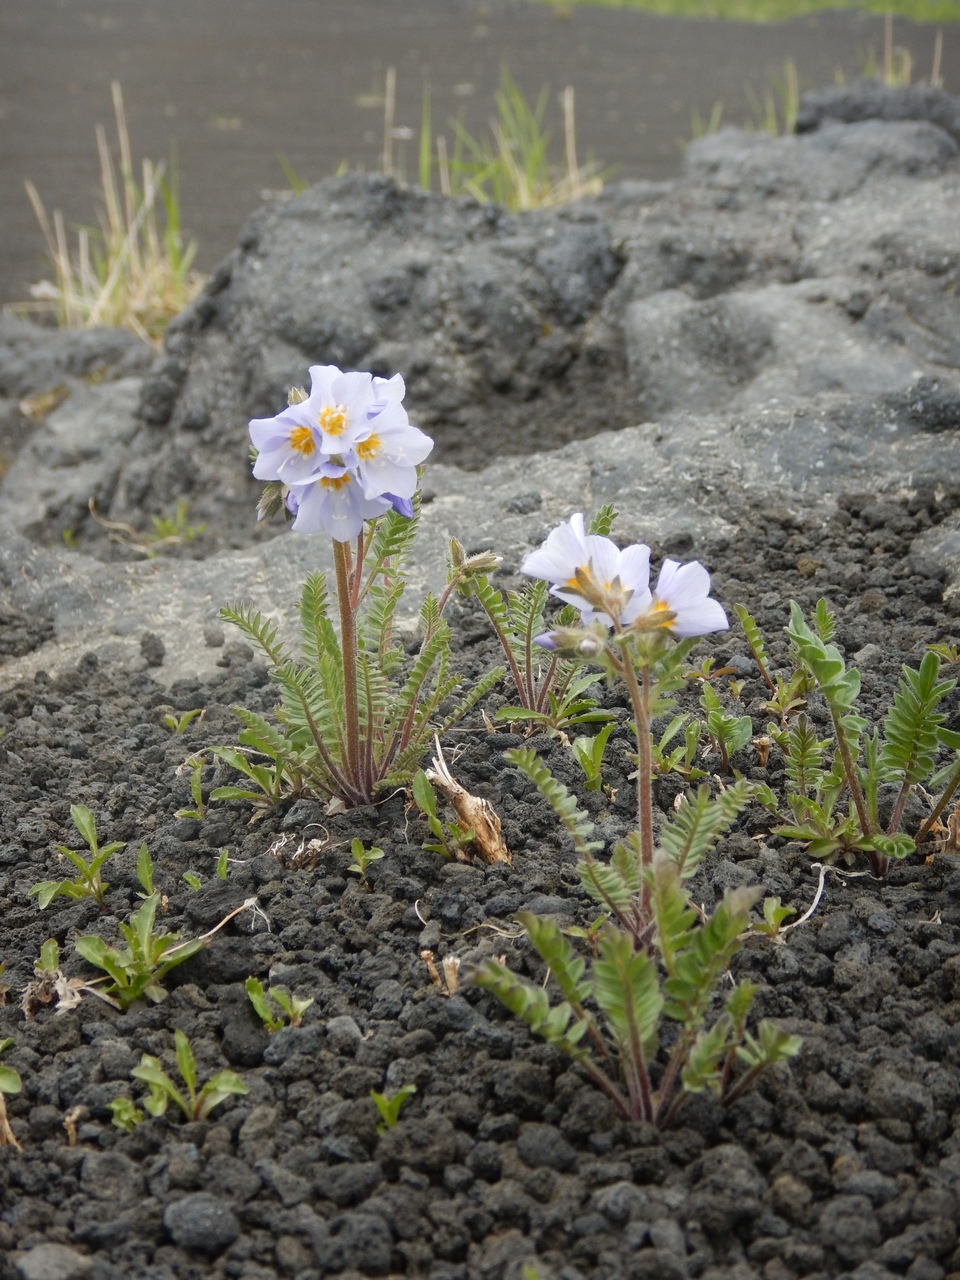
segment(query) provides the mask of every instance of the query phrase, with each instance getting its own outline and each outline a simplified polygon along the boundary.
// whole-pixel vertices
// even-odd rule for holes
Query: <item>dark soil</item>
[[[802,1054],[725,1112],[707,1098],[689,1102],[672,1132],[625,1124],[565,1058],[534,1038],[487,994],[468,987],[449,999],[432,984],[420,952],[472,960],[503,953],[520,972],[541,972],[512,919],[521,906],[581,924],[593,914],[551,812],[501,754],[521,739],[470,725],[447,744],[457,778],[501,813],[514,866],[451,865],[420,848],[424,826],[399,793],[378,806],[327,819],[309,799],[279,807],[254,823],[248,805],[211,806],[203,823],[174,816],[190,799],[184,757],[236,734],[231,703],[269,709],[275,697],[263,666],[228,636],[216,682],[179,679],[168,689],[84,657],[73,672],[14,688],[0,698],[3,845],[0,849],[0,952],[9,989],[0,1025],[25,1086],[8,1107],[23,1153],[0,1151],[0,1276],[104,1279],[404,1275],[440,1280],[519,1280],[528,1262],[543,1280],[833,1277],[937,1279],[960,1272],[960,866],[946,854],[899,864],[881,884],[861,866],[830,875],[817,913],[779,945],[758,938],[739,955],[734,971],[759,983],[757,1011],[805,1037]],[[926,642],[960,637],[960,617],[942,604],[939,570],[910,555],[912,538],[960,501],[922,493],[908,505],[850,496],[826,527],[797,526],[785,512],[765,511],[736,542],[669,549],[708,563],[721,602],[745,601],[767,634],[775,665],[787,662],[782,632],[790,597],[808,609],[824,594],[838,611],[838,639],[849,656],[861,652],[864,713],[876,721],[887,708],[902,661],[918,662]],[[116,942],[119,924],[136,906],[135,852],[145,839],[155,859],[169,927],[197,936],[254,893],[261,909],[238,916],[205,950],[170,974],[168,1001],[118,1014],[91,996],[66,1013],[45,1006],[26,1019],[17,1006],[45,939],[57,938],[67,974],[93,976],[71,944],[91,929]],[[189,1034],[202,1078],[232,1066],[250,1092],[223,1105],[204,1124],[149,1118],[128,1136],[111,1126],[108,1102],[142,1092],[129,1073],[146,1051],[174,1070],[173,1029]],[[771,836],[764,813],[750,808],[694,882],[694,899],[708,906],[729,886],[758,882],[803,913],[818,880],[803,849]],[[130,842],[113,861],[106,916],[89,901],[38,907],[29,887],[58,873],[55,844],[76,841],[69,804],[88,804],[103,838]],[[625,834],[634,816],[625,724],[608,748],[606,779],[616,795],[582,794],[607,842]],[[302,1026],[268,1036],[249,1007],[242,983],[251,973],[313,999]],[[496,657],[482,618],[467,608],[454,621],[464,673],[482,672]],[[763,686],[734,631],[701,645],[748,675],[742,697],[761,733]],[[397,1127],[379,1138],[370,1089],[393,1091],[408,1082],[417,1085]],[[354,835],[386,852],[369,870],[370,890],[346,873]],[[576,787],[578,774],[561,742],[533,740],[562,781]],[[207,709],[181,738],[162,725],[165,706]],[[775,750],[761,772],[748,748],[740,766],[778,789],[784,776]],[[676,787],[670,777],[656,791],[659,808],[669,812]],[[213,873],[220,849],[230,851],[227,881]],[[315,865],[294,866],[315,838]],[[181,878],[190,870],[204,881],[194,893]],[[64,1128],[68,1112],[77,1119],[75,1146]]]

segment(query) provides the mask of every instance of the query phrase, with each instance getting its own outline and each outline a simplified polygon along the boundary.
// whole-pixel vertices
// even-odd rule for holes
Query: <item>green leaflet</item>
[[[711,799],[709,786],[702,783],[693,799],[686,797],[672,820],[665,826],[661,834],[661,844],[674,860],[682,876],[687,879],[695,873],[704,854],[732,824],[752,797],[751,783],[739,778],[732,786],[728,787],[715,799]]]
[[[524,773],[551,805],[561,823],[571,837],[578,852],[589,853],[603,848],[603,842],[589,840],[594,830],[594,824],[585,811],[578,810],[574,796],[554,776],[532,748],[513,748],[504,752],[504,759]]]
[[[656,1049],[658,1020],[664,1003],[659,986],[655,964],[646,953],[635,952],[630,936],[609,928],[601,936],[598,943],[600,956],[593,966],[593,995],[605,1016],[622,1056],[649,1059]]]

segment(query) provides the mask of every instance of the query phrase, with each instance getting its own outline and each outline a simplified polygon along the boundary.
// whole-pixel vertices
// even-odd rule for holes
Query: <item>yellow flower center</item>
[[[291,449],[295,452],[305,457],[314,453],[316,449],[316,443],[312,430],[305,426],[297,426],[290,432],[289,441]]]
[[[324,432],[333,436],[338,436],[343,433],[347,426],[347,416],[345,408],[341,405],[324,408],[319,415],[319,425]]]
[[[369,461],[377,455],[382,445],[380,438],[374,432],[365,440],[358,443],[355,447],[358,458],[362,461]]]
[[[675,624],[675,615],[668,604],[659,600],[654,600],[650,611],[655,614],[660,613],[665,613],[671,615],[663,620],[658,624],[667,629],[672,628]]]
[[[319,481],[320,485],[326,489],[331,490],[338,491],[346,487],[350,482],[351,478],[348,472],[339,477],[321,477]]]

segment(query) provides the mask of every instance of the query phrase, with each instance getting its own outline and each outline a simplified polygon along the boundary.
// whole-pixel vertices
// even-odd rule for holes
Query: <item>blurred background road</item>
[[[279,158],[282,152],[300,179],[315,182],[343,165],[378,170],[382,148],[384,75],[396,67],[396,127],[413,135],[396,143],[399,163],[414,178],[424,85],[430,87],[433,133],[449,132],[448,119],[458,115],[474,133],[486,127],[504,63],[531,102],[545,84],[551,91],[548,115],[562,159],[562,123],[557,96],[567,84],[575,86],[578,148],[631,177],[664,178],[677,171],[681,154],[678,139],[690,136],[694,110],[706,121],[716,101],[724,103],[724,121],[742,125],[751,115],[745,84],[761,95],[792,57],[803,88],[830,82],[839,66],[850,80],[883,43],[883,17],[835,11],[780,24],[763,25],[666,17],[622,9],[554,7],[517,0],[92,0],[0,0],[0,303],[26,298],[29,284],[45,274],[43,241],[22,182],[31,177],[49,210],[61,208],[69,226],[94,222],[100,196],[94,127],[101,122],[115,143],[110,82],[121,83],[135,158],[165,159],[176,145],[184,232],[199,241],[198,267],[207,271],[235,244],[241,224],[267,192],[289,188]],[[928,74],[936,29],[897,18],[894,38],[915,55],[914,80]],[[960,24],[943,27],[944,87],[960,91]]]

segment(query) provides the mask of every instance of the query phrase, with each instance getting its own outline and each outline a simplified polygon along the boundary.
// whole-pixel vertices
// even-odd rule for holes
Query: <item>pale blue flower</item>
[[[543,546],[525,557],[520,571],[529,576],[541,578],[551,583],[551,594],[579,608],[584,624],[600,619],[609,625],[616,621],[627,626],[650,607],[651,601],[649,586],[649,548],[638,543],[621,551],[611,539],[600,535],[585,533],[583,513],[575,513],[570,520],[552,530]]]
[[[363,372],[344,372],[334,366],[316,365],[310,367],[311,387],[310,394],[272,418],[252,420],[249,425],[250,438],[258,452],[253,473],[259,479],[281,482],[286,487],[285,505],[296,517],[292,528],[300,533],[325,531],[340,542],[358,537],[364,521],[392,509],[411,519],[419,466],[433,449],[433,440],[410,424],[402,402],[406,390],[400,374],[386,380]]]
[[[709,597],[710,579],[708,571],[697,561],[682,565],[676,561],[668,559],[663,562],[655,589],[652,611],[665,613],[664,627],[678,637],[694,637],[729,628],[729,623],[721,604]]]

